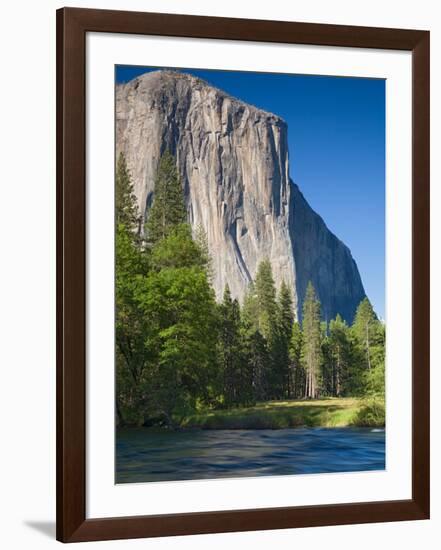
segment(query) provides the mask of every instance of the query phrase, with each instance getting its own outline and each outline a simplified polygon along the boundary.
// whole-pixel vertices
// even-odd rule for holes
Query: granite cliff
[[[299,315],[308,279],[313,282],[321,301],[324,318],[329,319],[339,313],[350,322],[358,304],[365,294],[357,267],[348,248],[330,232],[321,218],[310,207],[297,186],[289,178],[287,125],[281,118],[245,103],[193,76],[175,71],[154,71],[118,86],[116,92],[116,132],[117,152],[123,151],[132,175],[140,213],[144,219],[153,200],[154,177],[160,157],[167,148],[176,156],[178,170],[182,178],[189,220],[193,228],[202,225],[206,231],[214,269],[214,288],[219,299],[227,282],[233,295],[241,300],[250,281],[254,278],[259,262],[266,258],[270,259],[277,287],[284,279],[293,290],[295,312]]]

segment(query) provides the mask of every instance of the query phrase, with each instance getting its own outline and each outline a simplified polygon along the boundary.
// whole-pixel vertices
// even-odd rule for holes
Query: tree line
[[[384,361],[385,327],[378,319],[368,299],[361,301],[351,327],[338,315],[328,323],[321,320],[320,303],[312,283],[308,284],[303,303],[301,323],[295,319],[291,289],[283,281],[277,292],[269,260],[262,261],[241,305],[226,285],[221,303],[217,303],[211,283],[212,269],[206,234],[200,226],[193,234],[187,220],[184,197],[174,157],[167,151],[160,160],[155,180],[154,199],[143,227],[139,216],[131,178],[123,153],[118,158],[116,174],[116,276],[116,409],[119,425],[158,424],[176,426],[187,415],[204,407],[225,408],[252,405],[258,401],[374,394],[384,394]]]

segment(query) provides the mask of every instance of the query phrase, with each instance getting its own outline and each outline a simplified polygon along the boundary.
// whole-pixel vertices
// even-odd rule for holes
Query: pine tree
[[[305,386],[305,380],[304,371],[302,363],[302,343],[303,337],[300,323],[296,322],[293,323],[289,349],[290,364],[289,375],[289,381],[288,394],[289,398],[298,398],[303,396],[304,392],[302,391]]]
[[[355,381],[351,380],[353,373],[351,373],[351,346],[349,328],[346,323],[338,313],[335,320],[331,320],[329,326],[329,353],[331,365],[331,381],[332,395],[339,397],[340,395],[350,393],[350,385]]]
[[[145,346],[145,341],[149,331],[149,327],[135,299],[135,294],[138,283],[148,272],[148,256],[140,247],[137,233],[138,227],[137,207],[131,178],[122,152],[118,159],[115,186],[116,190],[115,211],[116,224],[115,245],[116,256],[115,275],[115,302],[116,376],[117,380],[116,407],[119,425],[143,423],[142,409],[146,401],[145,387],[143,383],[149,359],[149,353]]]
[[[147,239],[150,244],[154,244],[169,234],[172,228],[186,221],[186,211],[181,183],[177,171],[175,158],[167,151],[160,159],[155,181],[153,204],[148,214],[147,218],[146,229]]]
[[[264,339],[268,353],[267,363],[263,372],[264,377],[261,382],[264,385],[267,399],[277,399],[281,394],[281,386],[283,385],[278,367],[279,356],[279,336],[277,322],[277,313],[276,290],[272,272],[271,263],[267,260],[263,260],[258,266],[254,285],[257,314],[257,330]]]
[[[198,224],[195,230],[194,240],[200,251],[201,258],[202,262],[205,267],[208,279],[211,284],[214,276],[213,260],[209,250],[208,239],[207,234],[202,224]]]
[[[221,383],[216,361],[217,327],[217,314],[214,292],[209,283],[205,268],[206,264],[200,249],[192,238],[190,225],[183,223],[170,228],[168,235],[158,241],[150,248],[151,264],[151,272],[139,297],[145,316],[153,327],[149,345],[157,351],[156,369],[153,377],[151,395],[157,409],[165,416],[167,424],[173,426],[177,416],[193,410],[198,402],[209,404],[218,399],[221,391]]]
[[[247,393],[247,403],[250,404],[256,401],[263,401],[267,399],[269,393],[267,379],[268,365],[270,361],[269,353],[266,341],[259,331],[254,329],[245,318],[242,322],[241,332],[242,352],[243,359],[246,370],[246,379],[251,383],[247,386],[249,390]]]
[[[256,295],[258,311],[258,327],[262,335],[263,335],[269,343],[274,336],[276,319],[276,291],[270,262],[264,259],[258,266],[254,287]]]
[[[334,366],[332,357],[330,336],[328,332],[328,326],[327,322],[321,322],[321,354],[322,358],[320,392],[324,396],[334,396],[334,371],[333,373]]]
[[[133,240],[134,236],[132,232],[127,230],[123,224],[118,224],[115,239],[116,264],[115,269],[115,332],[116,378],[117,382],[116,395],[116,406],[119,424],[142,424],[144,419],[142,410],[146,401],[146,393],[144,383],[146,371],[149,367],[150,353],[145,344],[150,332],[150,326],[141,309],[136,299],[137,289],[148,273],[148,260],[146,255]]]
[[[175,158],[168,152],[161,157],[155,182],[155,191],[153,204],[148,216],[146,231],[151,257],[152,269],[144,283],[144,287],[137,295],[145,317],[152,328],[148,345],[157,352],[155,370],[151,378],[151,394],[156,410],[163,414],[168,424],[173,426],[183,415],[195,409],[197,403],[211,403],[217,398],[219,390],[217,386],[218,372],[216,361],[217,323],[217,311],[214,294],[207,276],[207,259],[200,247],[192,238],[191,229],[187,223],[183,192],[176,169]]]
[[[378,320],[376,315],[368,298],[366,296],[360,303],[357,309],[352,329],[353,334],[358,344],[362,350],[365,367],[368,369],[372,369],[372,347],[374,344],[376,337],[376,332]]]
[[[251,328],[256,331],[258,330],[258,324],[259,310],[256,291],[254,282],[252,280],[248,286],[247,290],[244,297],[242,311],[242,317],[246,322],[247,326],[251,329]]]
[[[117,190],[116,278],[117,321],[116,326],[117,354],[117,411],[125,423],[161,422],[171,426],[177,425],[185,415],[194,410],[200,404],[212,404],[219,394],[216,350],[218,317],[214,293],[207,278],[206,266],[207,262],[202,250],[192,238],[190,226],[184,222],[186,218],[183,195],[173,157],[167,153],[161,158],[156,179],[155,197],[146,228],[149,241],[149,247],[140,247],[134,239],[135,204],[130,179],[123,160],[119,164]]]
[[[318,299],[314,288],[311,282],[308,282],[305,298],[303,305],[303,317],[302,326],[303,332],[302,355],[302,359],[306,373],[305,393],[305,397],[312,398],[317,398],[319,395],[320,369],[322,361],[321,340],[320,303]]]
[[[294,317],[292,294],[291,291],[283,279],[281,284],[279,293],[278,302],[279,324],[285,336],[289,339],[291,334]]]
[[[190,226],[185,223],[170,228],[167,237],[158,241],[151,249],[151,259],[152,267],[156,270],[168,268],[174,268],[191,267],[196,266],[205,272],[206,260],[202,255],[201,251],[196,242],[192,239]]]
[[[371,305],[367,297],[358,306],[353,324],[351,328],[354,346],[354,352],[357,358],[358,370],[357,374],[359,379],[361,378],[360,389],[359,393],[375,394],[384,397],[385,389],[385,377],[384,373],[385,355],[385,325],[380,322]]]
[[[160,240],[152,247],[151,254],[153,267],[138,292],[137,296],[144,318],[148,320],[150,331],[147,345],[156,352],[155,368],[151,378],[151,403],[150,414],[162,414],[167,425],[174,426],[185,416],[194,411],[198,404],[210,404],[218,397],[216,350],[218,336],[217,327],[217,311],[214,293],[208,282],[206,273],[200,262],[200,252],[193,240],[186,224],[182,224],[170,231],[169,235]]]
[[[230,406],[241,402],[241,364],[242,360],[241,353],[240,330],[240,308],[237,300],[232,300],[229,287],[226,285],[223,296],[223,300],[220,306],[221,323],[220,330],[220,364],[223,374],[224,398],[226,406]]]
[[[267,375],[269,369],[270,359],[267,342],[259,330],[259,307],[255,285],[252,281],[245,295],[242,310],[241,336],[243,357],[249,373],[249,378],[251,381],[251,401],[262,401],[266,399],[268,394]]]
[[[137,203],[133,188],[133,183],[129,172],[124,154],[121,152],[118,157],[116,172],[115,198],[116,225],[122,224],[129,230],[135,232],[139,230],[139,217],[137,213]]]
[[[292,296],[290,290],[283,280],[278,295],[277,307],[276,334],[273,345],[273,376],[272,387],[274,397],[279,399],[288,397],[289,393],[290,379],[290,360],[289,349],[294,317]]]

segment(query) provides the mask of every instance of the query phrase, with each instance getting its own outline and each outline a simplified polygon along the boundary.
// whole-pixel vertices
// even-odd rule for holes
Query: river
[[[205,430],[173,432],[159,431],[143,428],[117,430],[116,461],[116,483],[124,483],[262,476],[381,470],[385,469],[385,431],[368,428],[309,428],[270,430]]]

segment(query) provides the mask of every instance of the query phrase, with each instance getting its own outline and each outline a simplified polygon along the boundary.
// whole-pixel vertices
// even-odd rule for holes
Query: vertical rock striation
[[[266,258],[270,259],[277,287],[284,279],[293,289],[295,311],[299,314],[308,279],[313,282],[321,300],[325,318],[333,318],[337,312],[350,322],[356,307],[365,294],[357,268],[348,248],[329,231],[322,220],[309,206],[296,185],[289,181],[288,168],[287,125],[280,117],[247,104],[193,76],[173,71],[157,71],[148,73],[116,88],[116,130],[117,152],[124,151],[132,176],[141,214],[145,219],[153,199],[154,179],[160,157],[168,148],[175,156],[184,187],[189,220],[193,228],[202,225],[206,232],[213,261],[215,290],[219,299],[227,282],[234,298],[242,299],[249,283],[255,276],[259,262]]]
[[[356,308],[365,295],[359,271],[348,247],[341,242],[326,226],[323,220],[309,205],[296,184],[291,183],[290,208],[289,224],[294,256],[296,260],[296,291],[298,296],[304,298],[309,279],[313,283],[321,302],[323,319],[328,321],[334,318],[338,312],[347,322],[352,322]]]

